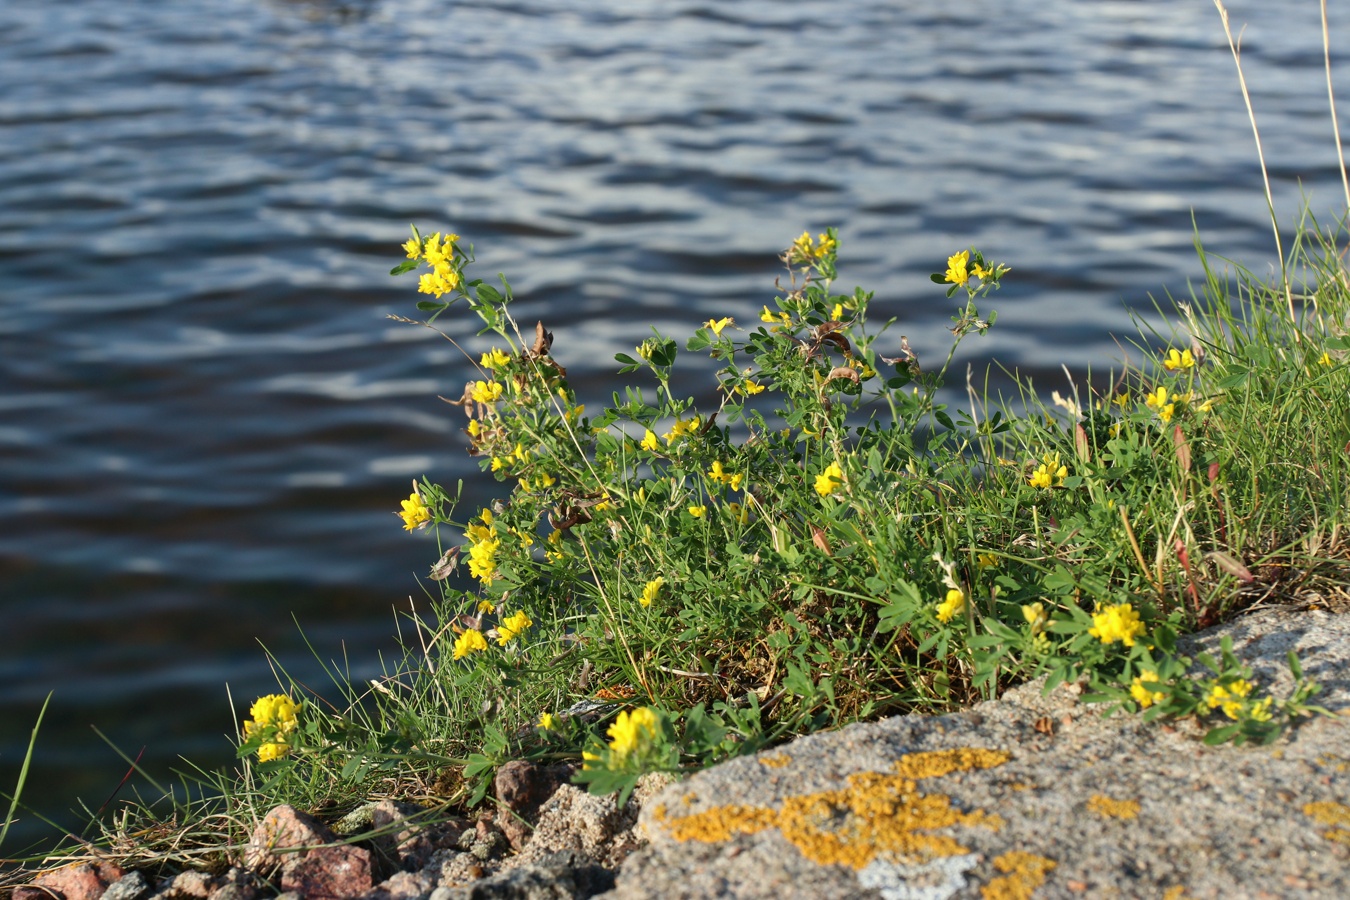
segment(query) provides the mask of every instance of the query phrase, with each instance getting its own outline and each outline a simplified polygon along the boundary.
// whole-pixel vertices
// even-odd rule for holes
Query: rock
[[[642,807],[640,830],[652,843],[627,859],[607,900],[647,898],[933,898],[987,896],[1260,897],[1345,897],[1350,889],[1350,719],[1320,717],[1305,721],[1269,747],[1204,746],[1201,726],[1144,722],[1136,715],[1101,716],[1074,685],[1062,685],[1046,697],[1035,682],[966,713],[939,717],[905,716],[808,737],[757,756],[729,761],[672,786]],[[1235,652],[1257,672],[1258,686],[1283,696],[1291,682],[1283,657],[1291,647],[1325,689],[1312,701],[1337,710],[1350,705],[1350,615],[1278,610],[1245,618],[1194,637],[1187,653],[1232,635]]]
[[[614,796],[596,797],[570,784],[561,786],[541,808],[532,838],[518,857],[512,860],[513,864],[535,864],[562,851],[571,851],[603,867],[614,869],[642,843],[634,832],[643,801],[671,782],[670,776],[655,774],[644,777],[624,808],[617,808]]]
[[[593,863],[585,856],[568,851],[550,855],[533,864],[520,866],[463,887],[440,887],[430,894],[429,900],[585,900],[614,887],[613,873]]]
[[[336,836],[316,819],[284,803],[270,810],[255,829],[244,852],[244,865],[265,879],[281,867],[285,859],[295,855],[300,849],[336,842]]]
[[[30,885],[16,888],[11,896],[16,900],[53,900],[53,897],[66,900],[99,900],[110,885],[122,879],[127,873],[121,867],[105,861],[90,863],[78,863],[65,866],[39,874]]]
[[[391,877],[377,886],[365,896],[364,900],[421,900],[428,897],[436,886],[436,878],[433,872],[424,872],[414,873],[405,871],[396,873]]]
[[[235,866],[226,871],[220,878],[215,880],[213,888],[209,896],[209,900],[254,900],[261,892],[261,886],[255,875],[250,871],[241,867]]]
[[[132,871],[123,876],[107,888],[102,896],[102,900],[138,900],[150,891],[151,886],[143,873],[139,871]]]
[[[245,864],[261,878],[270,878],[280,869],[280,884],[283,891],[300,893],[306,900],[355,897],[369,892],[373,886],[371,854],[364,848],[334,844],[336,836],[314,818],[286,804],[272,808],[255,830],[244,853]]]
[[[280,882],[283,891],[295,891],[308,900],[336,900],[355,897],[368,893],[373,888],[373,879],[370,852],[362,848],[351,846],[328,846],[309,850],[301,855],[288,859],[282,866]]]
[[[207,873],[198,871],[183,871],[163,884],[161,890],[154,895],[154,900],[207,900],[213,889],[213,879]]]
[[[496,822],[514,850],[521,850],[528,840],[538,809],[563,785],[569,782],[575,767],[568,765],[543,766],[524,760],[516,760],[507,763],[498,769],[495,778],[495,789],[499,804]]]

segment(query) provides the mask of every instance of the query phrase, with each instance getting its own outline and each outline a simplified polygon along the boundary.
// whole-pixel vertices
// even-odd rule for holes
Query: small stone
[[[351,846],[328,846],[309,850],[301,856],[291,858],[282,866],[281,885],[284,891],[296,891],[307,900],[336,900],[365,894],[373,888],[373,882],[370,852],[365,849]]]
[[[332,843],[337,837],[316,819],[284,803],[270,810],[254,831],[244,853],[244,864],[263,877],[267,877],[295,854],[277,852]]]
[[[177,900],[206,900],[212,892],[213,886],[211,876],[203,872],[190,870],[181,873],[174,878],[166,892]]]
[[[115,864],[101,861],[96,863],[81,863],[69,865],[36,876],[31,886],[41,892],[36,895],[50,900],[54,892],[67,900],[99,900],[110,885],[126,876],[126,871]]]
[[[102,900],[138,900],[149,891],[151,886],[143,873],[139,871],[133,871],[128,873],[108,887],[102,896]]]
[[[457,846],[466,851],[471,849],[473,845],[477,842],[478,836],[476,829],[467,829],[461,833],[457,843]]]

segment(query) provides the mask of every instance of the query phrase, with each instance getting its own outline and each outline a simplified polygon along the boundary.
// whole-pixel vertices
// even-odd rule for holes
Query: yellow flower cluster
[[[1143,670],[1140,675],[1134,678],[1130,691],[1131,695],[1139,705],[1141,709],[1146,709],[1155,704],[1163,701],[1166,697],[1165,692],[1154,690],[1148,685],[1159,683],[1159,675],[1153,670]]]
[[[503,647],[534,624],[523,610],[518,611],[500,622],[497,629],[498,633],[498,643]]]
[[[1058,452],[1044,455],[1041,463],[1030,477],[1029,482],[1032,487],[1048,489],[1056,485],[1062,485],[1068,474],[1067,466],[1061,463]]]
[[[1171,348],[1167,356],[1163,361],[1163,367],[1169,371],[1184,370],[1194,368],[1196,362],[1190,350],[1186,349],[1181,351]]]
[[[1251,682],[1244,679],[1236,679],[1225,685],[1216,682],[1212,687],[1207,698],[1207,704],[1211,709],[1218,708],[1230,719],[1239,720],[1246,713],[1247,717],[1259,722],[1269,721],[1272,716],[1271,712],[1272,698],[1268,697],[1262,700],[1251,703],[1248,699],[1254,687]]]
[[[655,452],[659,449],[660,445],[658,441],[657,436],[651,429],[646,429],[644,437],[640,443],[641,448],[649,452]]]
[[[507,365],[510,360],[510,356],[498,348],[493,348],[491,351],[483,353],[480,359],[480,363],[483,368],[495,371]]]
[[[961,251],[949,257],[947,262],[946,281],[959,285],[964,285],[969,281],[970,275],[968,268],[970,252],[966,251]]]
[[[480,518],[482,524],[470,524],[466,531],[466,536],[471,543],[469,558],[469,566],[470,574],[481,581],[484,587],[490,586],[497,568],[496,558],[501,542],[492,526],[493,515],[490,509],[483,508]]]
[[[639,599],[640,604],[644,607],[648,607],[652,604],[659,594],[665,582],[663,577],[659,576],[646,584]]]
[[[420,246],[414,238],[403,245],[410,259],[422,258],[432,268],[432,272],[424,274],[420,277],[418,289],[420,293],[432,294],[437,298],[459,287],[461,282],[460,274],[455,265],[456,246],[459,236],[455,234],[443,236],[438,232],[423,240]]]
[[[660,731],[660,723],[653,709],[642,707],[631,712],[622,711],[606,732],[611,739],[609,746],[620,762],[632,755],[642,756],[650,749]]]
[[[503,388],[501,383],[494,381],[476,381],[471,384],[470,389],[471,398],[476,402],[485,404],[494,402],[502,398]]]
[[[467,629],[456,640],[453,651],[453,659],[458,660],[476,652],[480,652],[488,650],[488,645],[481,631],[477,629]]]
[[[803,264],[822,259],[836,251],[838,242],[827,234],[819,234],[818,242],[813,240],[809,232],[804,231],[788,251],[789,263],[794,264]]]
[[[1125,603],[1107,607],[1094,613],[1092,617],[1094,625],[1088,633],[1107,645],[1119,641],[1128,647],[1133,647],[1137,638],[1145,632],[1146,627],[1130,603]]]
[[[725,471],[722,461],[714,461],[710,470],[707,475],[712,481],[728,485],[734,491],[739,489],[745,477],[744,473],[732,473]]]
[[[831,463],[823,472],[816,476],[815,489],[818,494],[823,497],[830,495],[844,483],[844,473],[838,463]]]
[[[1162,423],[1169,423],[1175,413],[1175,403],[1180,398],[1175,395],[1170,395],[1164,386],[1158,386],[1156,391],[1146,394],[1145,405],[1156,411]]]
[[[257,751],[259,762],[266,762],[281,758],[290,752],[290,743],[286,738],[298,727],[298,713],[302,705],[281,694],[259,697],[249,710],[251,718],[244,723],[245,738],[271,730],[269,742],[261,744]]]
[[[945,599],[937,608],[937,617],[941,623],[947,623],[964,609],[966,601],[964,592],[959,589],[954,588],[948,590]]]
[[[407,500],[401,501],[401,511],[396,513],[403,519],[405,530],[410,531],[424,526],[431,521],[432,517],[431,511],[424,504],[418,492],[414,490]]]
[[[673,444],[676,439],[695,434],[700,426],[700,419],[697,415],[689,419],[678,419],[673,426],[671,430],[663,435],[664,440],[669,444]]]

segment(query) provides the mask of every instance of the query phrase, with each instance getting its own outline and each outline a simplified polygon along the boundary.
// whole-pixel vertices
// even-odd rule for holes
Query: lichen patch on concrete
[[[770,768],[781,768],[791,764],[791,757],[784,753],[778,753],[773,755],[758,757],[759,764]]]
[[[848,776],[846,788],[784,798],[780,808],[727,805],[684,816],[670,817],[667,810],[658,810],[657,821],[677,841],[723,842],[739,834],[751,834],[774,827],[807,858],[820,865],[844,865],[860,871],[878,859],[914,865],[968,853],[968,849],[951,835],[935,833],[953,827],[980,827],[998,830],[1004,821],[980,809],[965,813],[953,807],[947,794],[919,792],[917,781],[1001,765],[1011,759],[1007,752],[977,748],[958,748],[909,754],[895,762],[895,774],[864,772]]]
[[[1129,820],[1136,818],[1140,810],[1140,802],[1133,800],[1118,800],[1102,795],[1094,795],[1088,799],[1086,806],[1089,810],[1104,817]]]
[[[1010,851],[994,859],[993,864],[996,869],[1004,874],[993,879],[980,890],[983,900],[1029,900],[1033,897],[1035,889],[1043,884],[1048,873],[1056,867],[1057,863],[1050,859],[1021,851]]]
[[[1323,833],[1323,837],[1330,841],[1350,845],[1350,807],[1334,801],[1311,802],[1303,806],[1303,812],[1322,825],[1333,826]]]

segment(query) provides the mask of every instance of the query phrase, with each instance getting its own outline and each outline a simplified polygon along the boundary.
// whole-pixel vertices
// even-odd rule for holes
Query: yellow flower
[[[656,433],[649,429],[645,431],[645,435],[640,444],[641,448],[650,452],[656,452],[659,448],[659,444]]]
[[[476,438],[481,434],[482,430],[481,422],[475,419],[470,419],[466,429],[470,436]]]
[[[1049,616],[1042,602],[1021,605],[1022,614],[1029,625],[1033,636],[1040,635],[1049,623]]]
[[[994,553],[981,553],[977,555],[977,565],[981,570],[997,566],[1000,558]]]
[[[1134,646],[1136,638],[1145,632],[1145,625],[1129,603],[1110,606],[1093,614],[1094,627],[1087,632],[1107,645],[1119,641],[1128,647]]]
[[[726,505],[727,510],[732,514],[734,520],[742,525],[748,524],[750,514],[748,509],[744,509],[739,503],[731,502]]]
[[[813,240],[808,231],[804,231],[799,238],[796,239],[789,251],[789,256],[791,260],[799,262],[808,261],[814,257],[816,253]]]
[[[725,471],[723,465],[720,460],[713,462],[712,467],[708,473],[708,477],[713,481],[729,485],[732,490],[739,490],[741,484],[745,477],[743,473],[730,473]]]
[[[503,389],[502,385],[495,381],[478,381],[471,384],[471,397],[475,402],[484,404],[494,402],[501,398]]]
[[[460,275],[452,269],[446,268],[437,270],[431,273],[425,273],[419,277],[419,293],[433,294],[438,298],[444,294],[457,288],[460,283]],[[426,254],[430,256],[430,250]]]
[[[963,591],[954,588],[948,590],[945,599],[937,608],[937,617],[941,623],[947,623],[960,612],[964,609],[966,600]]]
[[[408,259],[418,259],[422,254],[421,243],[415,238],[411,238],[401,246],[406,251]]]
[[[835,303],[832,309],[831,315],[831,319],[835,321],[840,321],[843,319],[844,311],[844,306],[840,303]]]
[[[662,436],[668,444],[673,444],[676,439],[680,437],[684,437],[695,433],[700,423],[700,417],[696,416],[689,419],[677,419],[671,430]]]
[[[395,513],[403,518],[405,530],[410,531],[424,526],[431,521],[432,517],[431,511],[425,506],[417,491],[413,491],[407,500],[401,501],[402,512]]]
[[[1140,675],[1134,678],[1129,692],[1142,709],[1146,709],[1155,704],[1163,701],[1167,697],[1165,692],[1152,690],[1147,684],[1155,684],[1159,682],[1159,678],[1156,672],[1151,670],[1143,670]]]
[[[557,720],[550,712],[543,712],[539,718],[536,727],[546,731],[552,731],[557,729]]]
[[[972,274],[977,278],[983,281],[988,279],[993,275],[993,270],[987,269],[977,263],[972,264]]]
[[[948,258],[947,264],[946,281],[959,285],[965,285],[969,279],[969,275],[967,271],[967,266],[970,256],[969,251],[961,251]]]
[[[818,246],[814,254],[818,257],[823,257],[836,250],[837,246],[837,241],[826,234],[820,234],[818,237]]]
[[[479,516],[483,524],[479,525],[470,524],[466,530],[466,536],[471,542],[476,543],[489,539],[495,535],[491,526],[493,522],[493,515],[490,509],[484,508]]]
[[[509,363],[510,359],[509,355],[497,348],[493,348],[492,350],[483,354],[480,359],[480,364],[485,368],[491,370],[495,370]]]
[[[298,713],[302,705],[281,694],[273,694],[258,698],[249,710],[251,718],[244,723],[244,734],[246,739],[254,735],[271,729],[270,740],[259,746],[257,753],[260,762],[266,762],[281,758],[289,753],[290,745],[286,738],[298,727]]]
[[[485,587],[492,583],[496,570],[496,554],[500,546],[500,539],[492,538],[474,544],[470,550],[469,559],[469,568],[471,576],[479,579]]]
[[[702,505],[696,505],[694,506],[690,506],[686,509],[690,515],[696,518],[703,518],[706,512],[706,506]]]
[[[495,457],[492,457],[490,467],[493,472],[499,471],[505,468],[509,462],[509,458]]]
[[[1328,352],[1323,351],[1318,361],[1320,365],[1327,366],[1333,366],[1333,361]]]
[[[1270,721],[1272,715],[1270,710],[1273,700],[1270,696],[1253,704],[1249,711],[1249,715],[1252,720],[1260,722]]]
[[[1029,481],[1030,485],[1037,488],[1051,488],[1057,483],[1062,485],[1068,474],[1068,468],[1061,463],[1057,453],[1043,455],[1042,463],[1035,471]]]
[[[712,330],[715,336],[720,337],[722,331],[729,325],[734,326],[734,319],[730,317],[725,317],[718,320],[711,319],[704,323],[704,326]]]
[[[1196,365],[1195,360],[1190,350],[1186,349],[1180,352],[1174,348],[1169,350],[1167,357],[1163,361],[1164,368],[1171,371],[1190,369]]]
[[[498,624],[498,641],[500,645],[504,646],[519,635],[532,626],[533,622],[523,610],[519,610]]]
[[[491,601],[484,599],[477,604],[477,610],[480,615],[485,614],[490,614],[495,612],[496,607]]]
[[[611,739],[609,746],[616,756],[622,759],[633,754],[641,754],[649,748],[659,732],[659,721],[653,710],[643,707],[630,712],[622,711],[607,731]]]
[[[488,645],[481,631],[474,629],[468,629],[459,636],[454,644],[453,659],[458,660],[473,653],[488,650]]]
[[[551,487],[557,483],[557,478],[548,473],[540,473],[537,477],[538,483],[540,487],[545,488]]]
[[[765,387],[752,379],[747,379],[738,386],[738,390],[750,396],[756,395],[764,391]]]
[[[787,325],[791,324],[791,315],[786,312],[775,312],[770,310],[767,306],[764,306],[760,315],[760,320],[767,323]]]
[[[815,489],[818,494],[823,497],[828,496],[843,484],[844,474],[840,466],[836,463],[831,463],[822,473],[816,476]]]
[[[659,576],[646,584],[643,590],[639,601],[643,607],[649,607],[656,598],[665,582],[663,577]]]
[[[1147,393],[1145,399],[1145,405],[1152,409],[1159,409],[1167,403],[1168,399],[1168,392],[1166,388],[1160,385],[1154,392]]]

